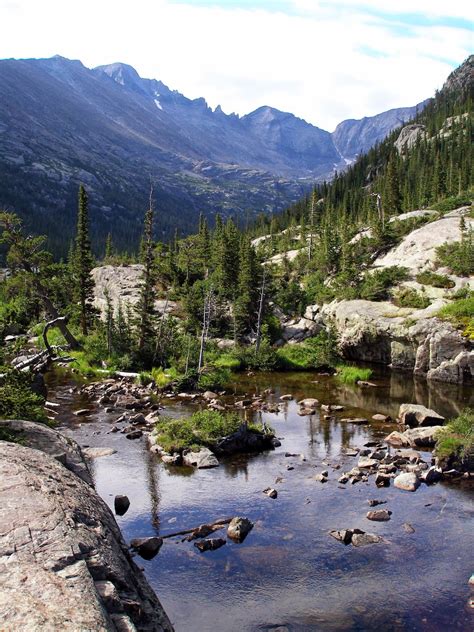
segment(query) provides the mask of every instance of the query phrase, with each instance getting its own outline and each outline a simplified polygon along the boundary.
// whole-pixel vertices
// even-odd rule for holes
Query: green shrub
[[[393,302],[399,307],[419,309],[424,309],[430,305],[431,301],[426,294],[409,287],[404,287],[399,289],[393,297]]]
[[[336,376],[338,380],[346,384],[354,384],[360,381],[364,381],[368,380],[371,376],[373,372],[370,368],[362,368],[354,366],[346,366],[342,365],[337,367],[337,372]]]
[[[24,373],[18,370],[7,367],[0,367],[0,419],[15,419],[46,423],[49,421],[44,410],[44,398],[36,394],[32,390],[32,381],[33,377],[28,373]]]
[[[244,347],[242,346],[235,349],[234,354],[241,364],[241,368],[265,371],[270,371],[276,368],[277,364],[277,353],[268,340],[264,339],[261,343],[258,353],[256,353],[254,346]]]
[[[316,336],[308,339],[302,343],[287,345],[277,350],[277,367],[282,370],[307,370],[325,367],[333,367],[338,359],[337,346],[337,338],[330,332],[324,330]]]
[[[460,329],[464,329],[464,334],[472,340],[474,340],[474,296],[470,296],[467,298],[457,300],[441,308],[437,315],[441,319],[449,321],[456,327]]]
[[[236,432],[242,424],[242,418],[236,413],[224,413],[206,410],[196,412],[189,418],[172,419],[165,417],[161,418],[155,427],[157,435],[157,441],[167,452],[179,452],[186,448],[195,449],[200,446],[212,448],[224,437]],[[257,426],[249,425],[249,429],[257,430]]]
[[[463,239],[457,242],[443,244],[436,249],[438,265],[445,266],[449,268],[454,273],[461,276],[468,276],[474,273],[474,240],[473,231],[470,230],[465,232]]]
[[[426,271],[418,274],[416,277],[417,282],[423,285],[430,285],[434,287],[441,288],[449,289],[454,287],[455,285],[454,281],[447,276],[434,273],[430,271]]]
[[[432,205],[431,204],[431,208],[440,212],[445,213],[460,207],[464,206],[468,206],[472,204],[470,197],[463,195],[459,195],[457,196],[451,196],[444,199]]]
[[[364,275],[359,291],[359,298],[372,301],[379,301],[387,299],[389,295],[389,289],[394,285],[406,280],[408,277],[408,269],[398,266],[390,266]]]
[[[197,384],[200,389],[209,390],[222,389],[228,384],[231,379],[231,372],[229,369],[222,367],[205,368],[199,376]]]
[[[474,410],[466,407],[459,416],[440,429],[437,435],[436,453],[439,458],[448,457],[452,454],[459,456],[462,461],[474,455]]]

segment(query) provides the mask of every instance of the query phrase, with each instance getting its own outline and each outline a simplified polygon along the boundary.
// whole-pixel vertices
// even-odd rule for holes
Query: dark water
[[[155,534],[165,534],[237,514],[249,517],[256,525],[243,544],[228,543],[217,551],[201,554],[193,545],[178,538],[166,540],[157,558],[148,562],[137,559],[160,598],[178,632],[283,630],[298,631],[430,631],[473,630],[474,618],[467,605],[469,595],[468,580],[474,569],[474,492],[466,486],[422,485],[415,494],[392,488],[376,489],[372,476],[367,483],[338,487],[337,477],[357,464],[357,459],[343,455],[347,446],[362,446],[366,441],[384,437],[394,426],[372,423],[368,426],[354,426],[344,422],[297,416],[295,401],[289,402],[284,413],[262,415],[282,440],[282,447],[263,455],[230,459],[217,469],[197,471],[163,466],[146,448],[145,440],[129,441],[120,434],[109,434],[109,422],[117,417],[100,411],[86,420],[72,417],[68,409],[81,407],[87,400],[73,400],[60,386],[55,393],[65,405],[61,418],[64,429],[82,444],[113,447],[118,453],[92,462],[98,492],[112,508],[114,494],[128,494],[132,505],[125,516],[117,518],[126,539]],[[401,402],[419,402],[451,417],[467,405],[474,406],[474,390],[440,384],[429,388],[425,382],[414,382],[411,375],[378,376],[376,388],[338,386],[334,379],[307,373],[242,376],[235,390],[252,394],[272,385],[278,395],[290,392],[295,398],[316,397],[323,403],[341,403],[347,408],[339,417],[366,416],[381,412],[395,416]],[[328,530],[357,527],[385,536],[387,543],[360,548],[346,547],[329,536]],[[378,523],[366,520],[367,498],[385,499],[393,514],[390,522]],[[192,407],[167,402],[167,413],[174,416],[188,413]],[[323,469],[329,469],[329,481],[323,485],[312,478]],[[270,485],[279,491],[275,501],[261,492]],[[304,454],[306,460],[284,457],[285,452]],[[408,534],[402,525],[409,522],[416,531]]]

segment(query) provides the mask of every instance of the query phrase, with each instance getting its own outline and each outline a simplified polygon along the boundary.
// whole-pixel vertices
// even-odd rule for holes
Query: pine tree
[[[155,312],[154,308],[156,275],[153,236],[153,225],[154,215],[151,197],[150,194],[150,205],[145,215],[143,235],[141,245],[141,262],[144,268],[143,270],[141,291],[137,307],[139,322],[139,334],[138,347],[142,360],[146,361],[154,336],[154,323],[153,323]]]
[[[80,321],[82,334],[87,336],[95,311],[92,306],[94,287],[94,282],[91,275],[91,271],[94,265],[89,234],[88,197],[84,186],[80,184],[78,199],[78,207],[77,224],[74,259],[74,273],[76,288],[75,287],[80,309]]]
[[[109,260],[112,256],[113,254],[113,250],[112,237],[110,232],[109,232],[106,239],[105,248],[105,260]]]

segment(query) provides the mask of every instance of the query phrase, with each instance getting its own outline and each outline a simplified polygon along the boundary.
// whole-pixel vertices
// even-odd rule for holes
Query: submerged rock
[[[309,409],[314,411],[319,406],[319,402],[317,399],[313,398],[306,398],[298,402],[299,406],[305,409]]]
[[[82,452],[86,458],[91,459],[91,460],[112,455],[117,452],[115,449],[107,447],[89,447],[85,448],[82,448]]]
[[[229,524],[227,530],[227,534],[229,538],[236,542],[240,543],[244,541],[248,534],[252,529],[254,525],[250,520],[244,517],[234,517]]]
[[[194,545],[199,551],[203,552],[215,550],[221,547],[226,544],[226,540],[222,538],[214,538],[212,539],[206,539],[195,542]]]
[[[386,500],[368,499],[368,501],[367,501],[370,507],[378,506],[378,505],[382,504],[386,504],[387,501]]]

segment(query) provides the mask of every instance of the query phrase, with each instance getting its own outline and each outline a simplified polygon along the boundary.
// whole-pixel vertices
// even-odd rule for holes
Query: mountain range
[[[134,249],[138,241],[150,187],[153,182],[159,233],[170,238],[176,228],[185,233],[195,228],[199,212],[211,216],[217,212],[245,221],[259,212],[277,212],[304,195],[315,181],[331,178],[334,171],[343,169],[399,125],[412,118],[427,102],[412,107],[396,109],[359,120],[342,121],[332,134],[292,115],[265,105],[244,116],[224,113],[221,108],[211,109],[203,98],[189,99],[157,80],[141,78],[131,66],[119,63],[88,69],[79,61],[56,56],[49,59],[0,60],[0,206],[19,213],[32,231],[48,233],[52,250],[65,255],[74,231],[77,188],[81,181],[89,192],[95,246],[102,243],[109,231],[119,247]]]

